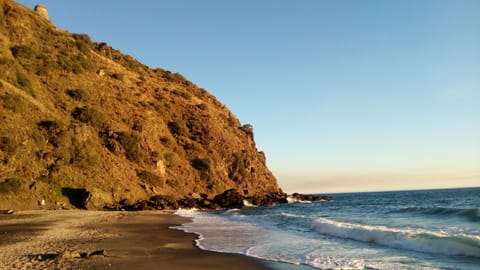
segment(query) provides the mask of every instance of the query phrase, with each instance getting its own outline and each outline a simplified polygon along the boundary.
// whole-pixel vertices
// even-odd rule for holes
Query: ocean
[[[218,252],[235,253],[285,264],[276,264],[278,269],[438,269],[480,269],[480,188],[458,189],[359,193],[331,194],[335,200],[326,202],[300,203],[292,203],[269,207],[249,207],[218,212],[204,212],[192,210],[178,210],[177,215],[190,217],[192,221],[176,228],[199,235],[196,243],[199,248]]]

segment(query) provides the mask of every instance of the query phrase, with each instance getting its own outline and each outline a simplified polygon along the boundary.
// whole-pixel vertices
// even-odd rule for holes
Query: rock
[[[0,214],[12,214],[16,213],[12,210],[8,209],[9,210],[0,210]]]
[[[95,250],[93,251],[73,251],[75,252],[67,251],[63,252],[58,255],[58,259],[60,260],[71,259],[87,259],[93,257],[101,256],[102,257],[106,257],[107,255],[105,251],[106,250]]]
[[[178,206],[178,202],[173,198],[169,196],[156,195],[151,197],[148,202],[150,206],[154,209],[162,210],[163,209],[176,209],[180,206]]]
[[[287,198],[287,194],[282,192],[276,192],[274,193],[269,193],[258,195],[248,198],[248,199],[253,205],[262,206],[272,206],[285,203],[288,203]]]
[[[333,198],[330,196],[319,195],[305,194],[294,193],[289,196],[288,197],[289,202],[306,202],[325,201],[331,201]]]
[[[220,207],[225,208],[242,208],[244,205],[244,198],[237,190],[233,189],[228,189],[230,190],[227,190],[223,193],[218,195],[214,198],[213,202],[219,205]]]

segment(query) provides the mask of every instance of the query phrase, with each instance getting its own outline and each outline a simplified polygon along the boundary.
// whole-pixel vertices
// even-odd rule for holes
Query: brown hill
[[[48,19],[33,11],[10,0],[0,0],[0,117],[2,121],[0,131],[0,208],[31,209],[39,207],[55,208],[75,202],[75,194],[86,189],[91,196],[88,207],[98,208],[124,201],[134,202],[156,196],[169,196],[174,199],[205,197],[210,198],[229,189],[235,189],[243,196],[261,198],[269,194],[281,192],[273,175],[266,166],[264,153],[256,149],[251,125],[242,125],[237,118],[212,95],[187,80],[181,75],[158,68],[152,69],[104,43],[92,42],[87,35],[70,33],[57,28]]]

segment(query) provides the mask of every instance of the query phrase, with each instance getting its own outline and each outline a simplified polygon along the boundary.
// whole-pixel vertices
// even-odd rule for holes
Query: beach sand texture
[[[110,212],[70,210],[68,211],[27,211],[9,215],[0,215],[0,269],[135,269],[251,269],[269,269],[264,263],[241,255],[225,254],[205,251],[197,248],[193,245],[193,241],[197,236],[168,228],[188,221],[188,219],[162,212]],[[88,256],[88,253],[98,253],[99,255]],[[83,256],[88,258],[77,258]]]

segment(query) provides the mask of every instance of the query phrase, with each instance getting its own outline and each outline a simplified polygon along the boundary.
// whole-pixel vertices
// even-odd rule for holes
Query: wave
[[[383,226],[376,226],[339,222],[323,218],[319,218],[313,222],[311,228],[321,234],[340,238],[373,243],[385,246],[402,249],[426,253],[440,254],[452,256],[466,256],[480,258],[480,236],[462,234],[458,235],[451,235],[423,230],[417,230],[395,229]]]
[[[303,215],[299,215],[286,212],[281,212],[280,215],[285,217],[296,218],[305,218],[307,217]]]
[[[409,207],[393,211],[393,213],[410,213],[428,215],[435,215],[439,216],[456,217],[466,218],[470,220],[476,221],[480,221],[480,208],[471,208],[463,209],[455,208],[435,207],[431,208],[419,207]]]
[[[295,198],[291,196],[288,196],[287,199],[288,203],[298,203],[311,204],[312,202],[313,201],[300,200],[302,199]]]

